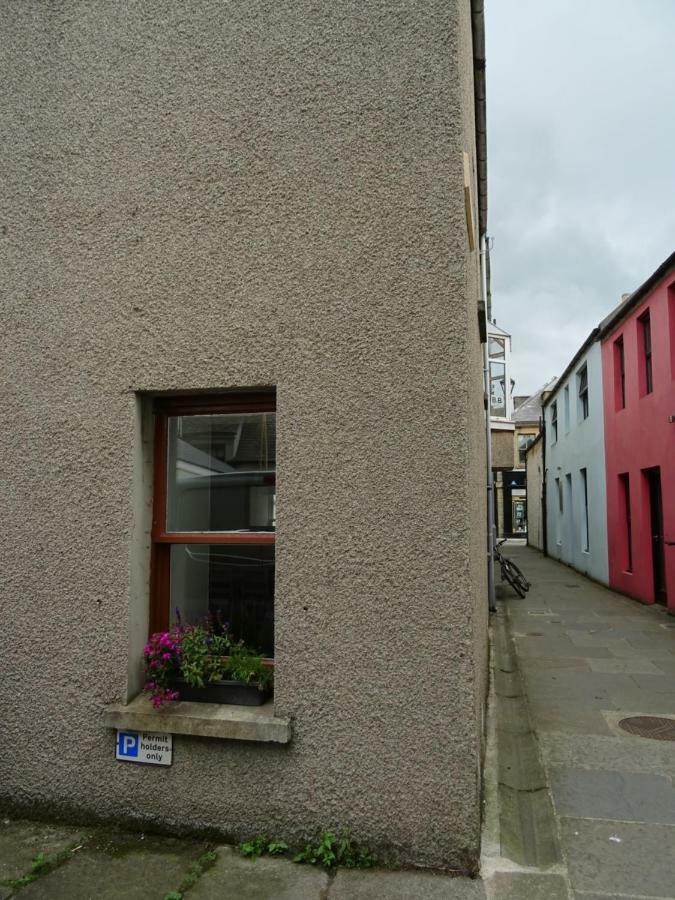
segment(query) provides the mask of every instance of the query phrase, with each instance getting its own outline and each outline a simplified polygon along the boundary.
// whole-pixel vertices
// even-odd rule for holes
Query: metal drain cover
[[[652,716],[636,716],[622,719],[619,723],[619,727],[628,733],[657,740],[668,741],[675,741],[675,720],[662,717]]]

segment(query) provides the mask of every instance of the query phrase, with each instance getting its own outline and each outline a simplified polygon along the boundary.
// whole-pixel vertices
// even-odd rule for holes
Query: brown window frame
[[[276,393],[273,389],[257,392],[241,392],[223,395],[203,395],[196,394],[154,398],[155,425],[154,450],[153,508],[151,539],[150,589],[149,633],[168,630],[170,621],[170,553],[172,544],[223,544],[274,545],[276,541],[276,532],[251,532],[246,534],[220,531],[190,532],[171,532],[166,530],[167,500],[167,453],[168,421],[171,416],[239,413],[276,412]]]

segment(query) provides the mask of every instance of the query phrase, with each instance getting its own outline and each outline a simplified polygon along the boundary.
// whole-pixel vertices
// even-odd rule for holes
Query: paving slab
[[[647,635],[640,635],[636,634],[628,637],[629,644],[634,647],[650,653],[656,648],[665,649],[675,653],[675,635],[659,629],[657,633],[656,629],[653,634]]]
[[[534,874],[515,872],[500,872],[487,879],[485,885],[488,900],[568,900],[568,893],[565,880],[562,876],[555,874]]]
[[[624,733],[614,736],[568,734],[561,732],[547,732],[539,734],[539,742],[546,765],[552,767],[582,768],[619,771],[638,772],[675,777],[675,747],[668,743],[648,740]]]
[[[243,858],[232,848],[224,846],[216,848],[217,860],[214,866],[207,870],[190,890],[188,896],[189,900],[223,900],[229,898],[240,900],[323,900],[329,885],[329,877],[324,870],[308,866],[294,864],[288,860],[262,857],[254,861]]]
[[[560,645],[557,641],[549,639],[544,640],[533,637],[517,639],[517,650],[519,658],[543,658],[551,660],[557,658],[611,658],[618,655],[613,648],[601,645],[581,647],[572,643]],[[626,644],[630,655],[640,655],[640,652]]]
[[[74,828],[5,818],[0,821],[0,883],[15,879],[31,871],[31,861],[41,853],[46,857],[65,849],[80,844],[85,836],[85,830]]]
[[[534,672],[552,670],[564,670],[583,671],[587,672],[591,670],[591,663],[596,661],[591,659],[572,657],[560,657],[552,659],[548,659],[540,657],[527,657],[520,660],[521,667],[523,672],[528,674]],[[615,661],[607,659],[602,661]]]
[[[661,899],[642,895],[636,898],[636,895],[632,894],[622,894],[612,893],[614,894],[600,893],[574,892],[573,895],[574,900],[659,900]]]
[[[627,658],[595,659],[590,659],[587,661],[590,669],[595,672],[624,674],[654,674],[663,676],[656,664],[651,660],[640,657],[627,657]]]
[[[486,900],[485,887],[481,881],[467,878],[419,872],[360,870],[339,870],[331,884],[328,894],[328,900]]]
[[[587,734],[608,735],[612,733],[602,714],[602,709],[607,706],[612,707],[612,703],[604,703],[600,701],[594,701],[595,706],[588,704],[583,705],[574,702],[548,701],[541,700],[528,703],[535,721],[534,725],[536,732],[560,731],[578,734]]]
[[[576,768],[551,767],[549,774],[554,803],[559,815],[570,817],[582,817],[675,825],[675,792],[671,779],[662,775]]]
[[[672,900],[675,894],[675,826],[596,821],[583,819],[563,818],[561,824],[563,846],[566,853],[571,883],[575,891],[604,894],[614,898],[623,896],[651,897]]]
[[[653,693],[637,688],[633,689],[624,689],[616,690],[610,689],[609,693],[612,703],[609,708],[639,710],[638,714],[657,715],[661,714],[668,716],[675,715],[675,693]]]
[[[59,868],[31,883],[16,895],[22,900],[106,900],[161,900],[167,893],[177,890],[189,868],[207,850],[204,843],[134,834],[99,831],[74,857]]]
[[[582,672],[566,670],[560,671],[547,670],[539,672],[535,677],[530,673],[526,676],[528,680],[527,685],[528,693],[534,693],[559,694],[561,700],[579,697],[582,701],[585,696],[597,699],[597,695],[606,696],[609,689],[615,691],[622,690],[635,691],[636,683],[633,675],[595,672]]]
[[[658,657],[653,661],[656,667],[665,674],[670,675],[675,675],[675,657],[666,658],[662,657]]]
[[[670,649],[663,647],[655,647],[649,650],[634,647],[627,640],[618,640],[610,646],[611,655],[619,658],[630,657],[634,657],[653,660],[658,664],[659,659],[664,659],[669,660],[674,658],[673,654]]]
[[[640,689],[645,691],[650,694],[654,693],[675,695],[675,680],[672,676],[659,673],[655,674],[635,673],[632,677],[633,680]]]

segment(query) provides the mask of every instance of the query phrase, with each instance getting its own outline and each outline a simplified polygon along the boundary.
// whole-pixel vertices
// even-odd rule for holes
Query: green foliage
[[[48,856],[42,853],[37,854],[31,861],[31,868],[29,872],[4,884],[13,889],[20,889],[52,871],[71,859],[75,852],[79,847],[69,847]]]
[[[178,890],[170,892],[164,896],[163,900],[183,900],[185,893],[189,891],[206,871],[213,866],[217,859],[217,853],[213,850],[209,850],[202,855],[195,863],[191,865],[187,873],[179,886]]]
[[[273,841],[268,844],[267,848],[267,852],[272,855],[280,855],[286,853],[289,849],[288,844],[283,841]]]
[[[335,835],[331,832],[323,832],[320,837],[318,844],[307,844],[304,849],[294,857],[293,861],[297,863],[319,864],[329,869],[338,863],[337,855],[334,848],[337,840]]]
[[[160,708],[164,703],[180,699],[179,693],[175,688],[176,679],[180,676],[193,688],[202,688],[210,681],[231,680],[257,685],[263,691],[272,685],[274,671],[263,664],[263,657],[245,645],[243,641],[234,642],[226,631],[216,632],[216,625],[212,619],[207,619],[203,622],[193,625],[174,624],[170,631],[153,633],[144,648],[145,672],[146,681],[142,690],[150,694],[155,708]]]
[[[182,633],[180,670],[183,678],[193,687],[203,687],[206,682],[222,679],[226,668],[223,658],[230,651],[231,643],[227,634],[215,634],[212,623],[186,627]]]
[[[374,857],[367,848],[360,848],[351,843],[349,832],[343,828],[337,836],[331,832],[323,832],[317,844],[307,844],[304,849],[293,858],[293,862],[315,865],[320,865],[326,868],[341,866],[348,868],[365,868],[373,866],[376,861]]]
[[[229,660],[225,669],[227,676],[233,680],[248,683],[257,683],[261,690],[269,686],[273,677],[272,670],[263,664],[263,657],[240,642],[231,646]]]
[[[273,855],[281,855],[286,853],[289,849],[288,844],[283,841],[274,840],[270,841],[266,835],[259,835],[251,839],[242,843],[238,846],[238,850],[241,855],[254,861],[262,855],[266,853]]]
[[[241,855],[254,861],[267,851],[270,844],[268,838],[264,835],[259,835],[238,845],[238,850]]]
[[[316,844],[308,844],[293,857],[293,862],[320,866],[329,869],[339,866],[350,868],[365,868],[373,866],[376,860],[367,848],[354,845],[346,829],[342,829],[338,834],[327,831],[322,833]],[[285,841],[271,840],[262,833],[238,845],[238,850],[241,855],[254,861],[264,854],[283,855],[289,851],[288,845]]]

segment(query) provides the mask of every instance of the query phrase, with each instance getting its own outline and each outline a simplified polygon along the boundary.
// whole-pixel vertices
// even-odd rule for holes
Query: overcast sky
[[[529,394],[552,376],[560,374],[590,331],[626,293],[636,289],[675,248],[675,0],[486,0],[488,147],[488,234],[493,238],[492,263],[493,317],[512,337],[515,394]]]

